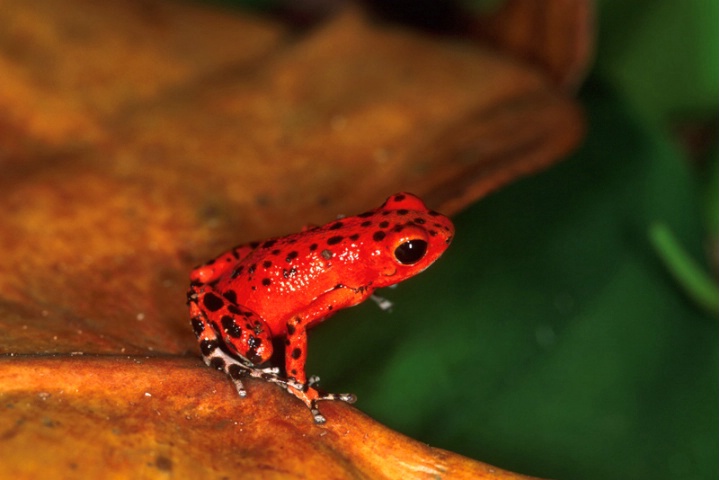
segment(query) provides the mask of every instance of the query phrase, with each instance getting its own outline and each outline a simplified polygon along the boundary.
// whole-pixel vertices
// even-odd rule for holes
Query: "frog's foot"
[[[357,400],[355,394],[345,393],[339,394],[322,392],[313,387],[319,383],[319,376],[311,376],[306,385],[300,384],[302,388],[296,388],[297,382],[290,379],[288,385],[285,387],[289,393],[301,400],[310,410],[314,420],[317,424],[322,424],[326,422],[326,418],[320,413],[318,406],[318,402],[327,400],[338,401],[343,401],[352,404]]]
[[[393,307],[393,303],[389,300],[373,293],[370,297],[379,307],[382,310],[386,311],[391,312]]]
[[[238,393],[242,397],[246,397],[247,393],[242,382],[243,377],[249,377],[261,379],[268,382],[277,384],[284,388],[287,388],[288,381],[279,375],[279,369],[275,367],[262,368],[255,365],[243,357],[237,357],[229,355],[220,348],[217,348],[207,355],[202,355],[206,364],[211,367],[226,373],[234,385]]]

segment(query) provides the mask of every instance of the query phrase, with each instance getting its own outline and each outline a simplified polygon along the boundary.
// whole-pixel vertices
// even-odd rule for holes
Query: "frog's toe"
[[[320,412],[317,405],[317,400],[313,400],[310,405],[309,407],[315,423],[320,424],[324,424],[326,421],[326,419]]]
[[[351,404],[355,403],[357,399],[356,395],[351,393],[323,393],[314,401],[326,401],[324,400],[341,401]]]
[[[320,377],[316,375],[311,375],[313,376],[310,376],[307,382],[307,386],[308,388],[312,388],[317,385],[318,385],[320,381]]]

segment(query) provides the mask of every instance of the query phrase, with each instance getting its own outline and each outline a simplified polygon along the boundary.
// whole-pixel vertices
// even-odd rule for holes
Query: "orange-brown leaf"
[[[375,24],[352,8],[301,38],[270,20],[189,4],[166,3],[159,0],[120,2],[68,2],[4,0],[0,18],[0,181],[2,213],[0,220],[0,422],[0,472],[2,477],[157,477],[171,473],[179,477],[220,476],[404,477],[524,478],[408,439],[377,424],[349,405],[330,403],[321,405],[329,424],[317,427],[304,407],[275,386],[249,381],[249,398],[241,400],[220,373],[202,366],[188,321],[184,297],[191,267],[233,244],[294,231],[306,224],[372,208],[394,191],[411,190],[425,198],[432,207],[454,213],[493,189],[557,161],[580,141],[583,129],[581,110],[543,75],[485,47]]]
[[[0,419],[0,475],[4,478],[60,478],[70,475],[79,478],[152,478],[170,474],[179,478],[268,478],[309,477],[319,479],[356,478],[440,478],[510,480],[530,479],[417,442],[384,427],[346,404],[327,402],[321,406],[328,418],[326,425],[316,426],[304,405],[272,385],[250,380],[248,398],[241,399],[218,371],[213,373],[197,360],[177,357],[33,356],[0,359],[0,392],[4,411]]]

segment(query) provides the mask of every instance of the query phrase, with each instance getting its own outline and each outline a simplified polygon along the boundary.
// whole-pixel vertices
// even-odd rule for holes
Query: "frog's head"
[[[378,221],[375,225],[376,231],[371,235],[374,243],[373,262],[379,275],[373,283],[375,288],[393,285],[417,274],[423,271],[441,256],[448,247],[454,235],[454,227],[450,219],[445,216],[427,208],[419,198],[409,193],[399,193],[391,197],[374,213]]]

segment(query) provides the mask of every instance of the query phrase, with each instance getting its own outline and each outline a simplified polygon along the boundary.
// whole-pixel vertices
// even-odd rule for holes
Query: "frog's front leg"
[[[260,368],[247,357],[241,350],[246,353],[244,349],[233,345],[233,341],[242,337],[235,335],[240,327],[237,324],[241,315],[237,319],[230,309],[230,305],[223,305],[223,309],[227,310],[227,315],[220,316],[220,324],[209,319],[207,312],[206,293],[201,289],[191,288],[188,292],[188,303],[190,310],[192,326],[199,343],[204,362],[209,366],[226,373],[233,383],[239,395],[244,398],[247,394],[242,381],[243,377],[248,376],[261,379],[287,387],[287,382],[280,376],[277,368]],[[271,354],[271,343],[268,338],[270,349],[269,354],[264,350],[260,351],[263,355],[258,356],[255,348],[252,358],[261,362],[264,355],[267,359]],[[211,307],[213,300],[208,300]],[[249,320],[246,324],[252,325]],[[236,307],[231,310],[238,311]]]
[[[319,377],[313,376],[308,381],[306,376],[305,367],[307,356],[307,331],[306,324],[300,315],[296,315],[287,322],[287,332],[285,356],[286,371],[289,383],[286,388],[293,395],[304,402],[310,410],[316,423],[323,423],[327,420],[319,411],[317,403],[324,400],[338,400],[353,404],[357,400],[354,394],[346,393],[338,394],[321,392],[314,387],[319,381]]]

